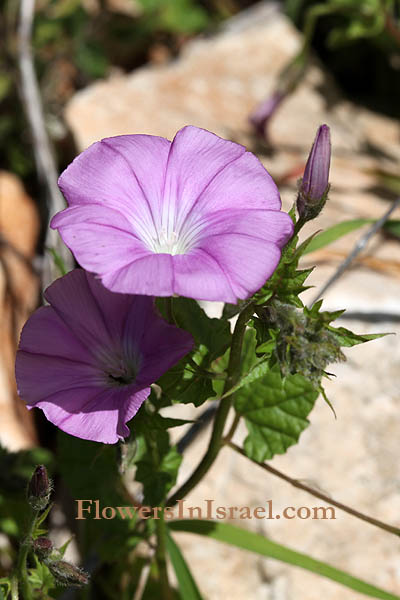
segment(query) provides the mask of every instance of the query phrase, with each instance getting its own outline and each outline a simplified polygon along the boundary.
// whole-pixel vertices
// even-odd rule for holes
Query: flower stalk
[[[20,545],[16,570],[16,575],[19,588],[23,600],[33,600],[32,590],[29,582],[27,568],[27,560],[31,545],[31,539],[36,527],[37,521],[40,511],[32,509],[31,511],[29,527],[27,535]],[[17,594],[16,598],[18,598]]]
[[[223,433],[228,414],[232,404],[233,394],[221,399],[215,418],[212,432],[208,448],[199,465],[188,479],[172,496],[167,502],[167,506],[172,506],[189,493],[200,481],[208,471],[216,459],[223,444]],[[243,341],[247,324],[254,311],[254,306],[251,302],[239,315],[233,333],[226,379],[223,391],[223,396],[232,388],[236,385],[240,376],[240,369]]]

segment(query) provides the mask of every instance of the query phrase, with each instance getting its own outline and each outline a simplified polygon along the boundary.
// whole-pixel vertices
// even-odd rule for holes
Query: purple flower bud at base
[[[44,537],[40,537],[33,541],[33,551],[37,554],[38,558],[42,560],[50,555],[53,549],[53,545],[50,539]]]
[[[44,465],[38,465],[36,468],[29,483],[27,495],[30,506],[35,510],[43,510],[48,505],[51,491],[51,483],[48,478],[47,471]]]

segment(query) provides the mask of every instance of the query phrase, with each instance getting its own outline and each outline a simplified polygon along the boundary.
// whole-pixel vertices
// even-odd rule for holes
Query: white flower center
[[[158,233],[157,239],[152,238],[150,246],[152,251],[159,254],[164,253],[173,255],[186,254],[191,248],[193,244],[190,236],[180,234],[175,231],[168,232],[164,227]]]

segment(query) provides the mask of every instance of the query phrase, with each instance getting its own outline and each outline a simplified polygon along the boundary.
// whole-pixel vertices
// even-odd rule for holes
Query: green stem
[[[158,519],[155,519],[157,539],[156,560],[158,568],[159,579],[161,586],[163,600],[172,600],[172,592],[169,584],[167,567],[166,556],[166,526],[164,518],[164,511],[162,510]]]
[[[306,222],[307,221],[300,216],[296,223],[295,223],[293,235],[291,239],[297,235]]]
[[[242,416],[237,413],[236,412],[234,419],[228,432],[226,436],[224,437],[223,442],[226,444],[231,441],[232,438],[238,426],[241,417]]]
[[[30,548],[30,540],[36,526],[36,522],[40,511],[33,510],[31,516],[31,520],[28,532],[26,537],[22,542],[20,546],[19,551],[16,572],[17,570],[17,581],[18,581],[23,600],[33,600],[33,596],[30,584],[29,583],[27,569],[27,559]]]
[[[172,507],[176,502],[184,497],[195,487],[208,471],[216,459],[223,444],[222,437],[225,424],[232,402],[232,394],[221,400],[215,418],[212,432],[208,448],[199,465],[188,479],[167,501],[166,505]],[[254,311],[253,303],[250,303],[239,315],[233,333],[226,379],[222,395],[226,394],[231,388],[235,386],[240,376],[240,367],[242,348],[244,335],[247,323]]]
[[[303,35],[304,39],[302,48],[299,55],[307,55],[309,51],[314,33],[315,29],[316,23],[319,17],[331,14],[339,11],[340,10],[337,6],[330,4],[321,3],[313,6],[307,11],[306,15],[305,24],[303,28]]]
[[[18,585],[18,581],[16,573],[14,573],[11,578],[11,600],[19,600]]]

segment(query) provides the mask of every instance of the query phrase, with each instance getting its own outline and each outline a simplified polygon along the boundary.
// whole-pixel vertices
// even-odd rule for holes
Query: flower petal
[[[69,392],[61,392],[46,400],[38,403],[37,407],[42,409],[48,420],[67,433],[83,439],[112,444],[128,436],[130,432],[126,424],[137,412],[144,401],[149,395],[151,390],[148,388],[136,390],[120,388],[99,391],[95,394],[86,389],[76,390],[73,395]]]
[[[278,189],[272,178],[256,156],[249,152],[245,152],[236,160],[230,163],[213,178],[201,194],[194,209],[201,214],[224,209],[261,209],[278,210],[282,207]]]
[[[100,348],[110,345],[111,337],[104,317],[89,287],[87,273],[81,269],[75,269],[49,286],[45,292],[45,297],[57,313],[79,340],[94,353]]]
[[[246,235],[236,233],[216,235],[202,241],[202,246],[218,263],[231,283],[234,294],[238,299],[245,299],[262,287],[278,265],[281,253],[279,247],[270,242]]]
[[[169,141],[161,137],[142,135],[125,135],[106,139],[95,143],[78,156],[59,178],[59,185],[70,206],[80,205],[88,203],[102,204],[119,211],[134,219],[139,219],[155,236],[155,220],[161,198],[163,184],[170,145]]]
[[[168,254],[148,254],[119,269],[119,270],[107,273],[101,277],[103,284],[109,289],[115,292],[126,293],[131,293],[156,296],[171,296],[173,293],[173,279],[172,256]]]
[[[101,373],[97,367],[79,361],[79,357],[75,360],[60,357],[28,352],[19,349],[16,358],[16,365],[15,369],[19,395],[29,405],[34,405],[38,402],[60,391],[68,390],[72,393],[76,388],[89,388],[100,391],[104,388],[105,382],[101,377]]]
[[[22,331],[20,340],[19,349],[28,353],[50,355],[73,360],[89,364],[93,364],[93,357],[88,349],[73,334],[61,318],[51,306],[46,306],[40,308],[34,312],[25,324]]]
[[[136,381],[138,385],[147,385],[156,381],[164,373],[174,365],[185,355],[193,349],[194,343],[192,336],[186,331],[175,326],[169,324],[161,318],[157,317],[150,320],[146,328],[146,335],[141,344],[142,362],[143,366]],[[157,343],[153,342],[157,339]]]
[[[198,300],[204,300],[230,302],[232,303],[236,302],[236,296],[232,288],[229,277],[217,259],[205,248],[206,244],[204,244],[204,248],[198,248],[191,251],[185,255],[177,255],[173,256],[174,277],[174,292],[178,295],[194,298]]]
[[[217,175],[225,170],[229,164],[239,159],[245,152],[245,148],[238,144],[225,140],[206,130],[191,126],[187,126],[177,132],[171,146],[165,181],[162,218],[164,227],[169,231],[169,227],[176,232],[183,223],[187,214],[202,193]]]
[[[274,243],[281,247],[287,243],[293,233],[293,224],[292,220],[288,214],[277,210],[243,209],[237,210],[226,209],[211,214],[198,223],[200,241],[199,244],[201,248],[205,241],[213,236],[227,233],[234,234],[236,233],[259,238],[261,240]]]
[[[76,206],[67,209],[56,215],[53,220],[54,227],[59,228],[61,236],[64,242],[71,250],[82,267],[92,272],[99,273],[117,270],[127,264],[150,253],[126,218],[117,211],[105,206],[93,204],[88,204],[84,206]],[[147,235],[146,231],[143,236]]]

